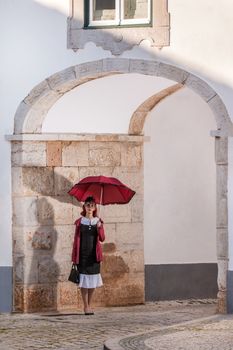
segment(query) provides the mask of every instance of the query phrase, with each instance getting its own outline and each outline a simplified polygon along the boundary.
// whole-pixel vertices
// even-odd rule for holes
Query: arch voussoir
[[[183,87],[183,85],[181,84],[178,84],[171,86],[150,97],[139,106],[133,114],[130,121],[129,129],[128,133],[131,135],[139,135],[143,134],[143,130],[145,121],[148,114],[156,105],[164,99],[177,91]]]
[[[48,111],[57,100],[67,92],[80,85],[92,80],[111,75],[116,74],[133,73],[163,77],[185,85],[200,95],[208,104],[213,111],[215,116],[218,130],[222,129],[226,133],[228,129],[232,129],[232,124],[224,104],[220,98],[216,93],[206,82],[182,69],[162,62],[139,59],[113,58],[108,58],[99,60],[83,63],[65,69],[49,77],[32,89],[19,106],[16,112],[15,119],[15,127],[14,134],[31,133],[41,133],[43,121]],[[135,127],[135,119],[129,128],[130,132],[135,133],[139,129]],[[138,121],[138,127],[141,122],[140,128],[144,124],[141,116],[141,121]]]

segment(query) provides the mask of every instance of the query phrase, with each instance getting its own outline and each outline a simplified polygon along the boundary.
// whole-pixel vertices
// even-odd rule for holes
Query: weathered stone
[[[114,285],[108,284],[104,286],[105,304],[106,306],[127,305],[140,303],[144,303],[144,273],[140,273],[136,274],[133,274],[130,280],[127,275],[123,278],[117,279],[113,281]]]
[[[118,143],[108,142],[109,143],[104,142],[92,143],[90,141],[89,146],[89,165],[92,166],[116,166],[120,165],[121,161],[120,145]]]
[[[14,256],[14,266],[15,282],[18,283],[25,284],[38,283],[38,261],[37,257],[33,255],[31,256],[26,256],[22,255],[16,254]]]
[[[45,311],[52,310],[56,310],[57,306],[57,291],[56,284],[48,283],[50,284],[38,285],[32,285],[24,288],[24,311],[28,312]]]
[[[170,79],[179,83],[183,83],[187,78],[189,75],[189,73],[177,67],[168,65],[169,64],[161,63],[160,61],[159,66],[157,71],[157,75],[165,78]]]
[[[27,239],[29,243],[30,241],[31,246],[33,249],[42,250],[51,250],[52,248],[52,241],[53,231],[51,227],[47,228],[48,227],[40,227],[39,229],[31,232],[31,231],[28,232]]]
[[[144,122],[145,124],[146,116],[147,116],[149,112],[147,109],[147,111],[143,110],[143,112],[139,106],[140,109],[135,111],[131,117],[128,132],[131,135],[139,135],[143,134]]]
[[[123,183],[130,188],[136,192],[136,194],[143,194],[143,168],[142,166],[136,167],[126,166],[122,166],[120,167],[115,167],[112,176],[117,178]]]
[[[46,143],[44,142],[13,142],[12,145],[12,166],[46,166]]]
[[[80,180],[78,167],[55,167],[54,170],[54,175],[55,191],[55,195],[59,195],[63,196],[67,194],[67,193],[73,186],[76,183]]]
[[[218,302],[217,312],[222,314],[226,314],[227,312],[227,304],[226,295],[226,291],[219,291],[217,296]]]
[[[143,227],[142,223],[117,223],[116,226],[116,241],[118,249],[139,249],[144,246],[143,245]]]
[[[224,165],[228,164],[228,140],[227,138],[217,137],[215,139],[215,160],[217,164]]]
[[[71,248],[68,253],[70,254],[59,254],[58,256],[54,255],[54,260],[60,259],[59,260],[58,266],[59,270],[59,274],[57,278],[57,281],[60,282],[67,282],[68,280],[68,276],[69,276],[72,264],[71,261],[71,250],[72,252]],[[63,259],[67,258],[66,259],[66,260]]]
[[[54,74],[47,79],[47,81],[49,85],[51,88],[52,89],[61,93],[64,93],[70,90],[76,86],[77,86],[78,82],[76,76],[74,67],[70,67],[60,72]]]
[[[105,167],[107,166],[99,167],[95,167],[91,166],[93,167],[79,167],[79,171],[80,179],[81,179],[88,176],[97,176],[101,175],[106,176],[113,176],[113,173],[114,167]]]
[[[105,238],[105,243],[115,243],[116,237],[116,224],[114,223],[105,223],[104,221]]]
[[[35,255],[31,255],[33,256],[25,256],[23,266],[24,278],[23,283],[26,284],[38,284],[39,280],[38,272],[38,257]]]
[[[228,258],[228,230],[226,229],[217,229],[217,255],[218,259],[224,259]]]
[[[72,6],[71,7],[70,15],[68,19],[68,24],[74,29],[79,29],[83,28],[84,18],[84,4],[83,0],[75,0],[75,7],[74,5],[73,7],[74,3],[71,3]]]
[[[65,166],[88,166],[88,142],[65,142],[63,143],[62,156],[62,165]]]
[[[61,154],[62,148],[61,142],[57,141],[58,142],[47,142],[47,166],[61,166],[62,162]]]
[[[54,193],[54,182],[53,169],[48,167],[35,167],[31,168],[25,166],[22,170],[22,178],[23,188],[25,192],[30,194],[47,195],[53,195]]]
[[[227,173],[228,169],[227,165],[218,165],[217,168],[217,179],[216,177],[217,185],[217,217],[216,219],[218,228],[225,227],[227,227],[228,223],[227,199]]]
[[[35,195],[39,194],[46,195],[54,195],[53,173],[53,169],[46,167],[12,167],[12,191],[13,195]]]
[[[228,260],[226,259],[218,259],[218,279],[217,277],[218,287],[219,291],[226,291],[227,285],[226,279],[228,266]]]
[[[38,265],[38,271],[39,283],[47,283],[52,282],[56,283],[58,280],[58,278],[60,271],[58,263],[55,261],[54,261],[53,257],[49,255],[50,256],[42,256],[39,258]]]
[[[129,62],[129,71],[132,73],[137,73],[147,75],[157,75],[157,71],[158,69],[159,63],[155,61],[150,61],[138,59],[130,59]]]
[[[37,197],[16,197],[14,198],[13,199],[13,225],[18,226],[37,226],[38,224],[38,214],[37,201]]]
[[[43,121],[48,111],[52,106],[62,95],[62,94],[56,91],[50,90],[50,92],[34,103],[32,108],[29,111],[25,118],[22,132],[27,133],[41,133],[42,131],[42,127]]]
[[[136,194],[133,198],[131,202],[132,218],[132,222],[143,222],[143,207],[144,203],[143,196],[141,195]]]
[[[75,229],[75,225],[71,224],[72,225],[63,225],[55,226],[54,229],[56,232],[57,241],[56,244],[55,253],[54,258],[56,254],[58,260],[56,261],[60,261],[59,260],[62,255],[63,259],[71,261],[71,255],[74,237]],[[68,251],[68,255],[64,255],[66,251]]]
[[[104,259],[102,265],[102,272],[104,280],[109,283],[113,283],[110,281],[114,280],[115,281],[129,272],[129,267],[125,262],[123,258],[118,254],[105,254]]]
[[[51,90],[47,93],[46,93],[38,100],[33,104],[33,109],[42,112],[47,112],[52,106],[63,94],[53,90]],[[33,125],[33,123],[30,119],[29,121],[30,118],[27,118],[27,124],[29,125]],[[34,123],[35,124],[37,123]]]
[[[216,93],[207,83],[195,76],[191,74],[190,73],[184,83],[184,85],[188,86],[190,88],[203,98],[206,101],[210,100],[210,99],[216,95]]]
[[[125,204],[127,205],[115,205],[103,206],[101,209],[101,216],[103,219],[105,223],[125,222],[131,222],[131,215],[130,204]]]
[[[24,124],[23,122],[23,127],[21,131],[21,133],[26,134],[38,134],[42,132],[42,125],[43,121],[47,114],[48,109],[40,109],[39,106],[43,106],[43,102],[42,102],[38,104],[40,105],[34,105],[33,108],[32,106],[25,117]],[[56,97],[55,95],[56,99],[58,99],[57,95]],[[55,97],[54,99],[55,101],[52,102],[56,102]]]
[[[110,142],[115,141],[113,142],[119,141],[119,135],[117,134],[96,134],[93,141],[103,142],[103,141],[107,142],[106,141]],[[93,140],[88,140],[91,141]]]
[[[13,254],[18,254],[22,256],[23,255],[24,255],[25,244],[25,240],[24,229],[23,227],[17,227],[13,226],[12,230],[13,246]]]
[[[24,289],[23,285],[20,285],[16,284],[14,288],[14,311],[19,312],[23,312],[25,311],[24,304]]]
[[[153,1],[152,11],[153,11],[152,19],[153,18],[154,25],[163,27],[165,26],[169,26],[170,18],[169,20],[168,6],[168,2],[164,0]]]
[[[121,165],[124,166],[134,166],[138,167],[141,166],[142,162],[142,148],[140,144],[135,144],[123,143],[125,144],[121,144]]]
[[[103,60],[103,71],[120,72],[125,73],[129,72],[129,60],[123,59],[120,58],[116,60],[115,58],[105,58],[107,59]]]
[[[70,282],[64,282],[58,284],[58,309],[75,308],[81,307],[81,298],[80,294],[76,285]]]
[[[31,108],[29,105],[28,105],[23,101],[22,101],[17,109],[14,120],[15,120],[14,133],[15,134],[20,134],[24,131],[23,130],[25,119]]]
[[[217,217],[216,219],[217,223],[217,227],[219,228],[223,227],[227,227],[228,223],[228,217],[227,212],[228,208],[227,198],[220,198],[217,202]]]
[[[144,268],[145,270],[144,263],[144,255],[143,246],[142,246],[138,249],[125,251],[120,254],[129,268],[129,273],[144,273]]]
[[[218,95],[217,95],[208,101],[208,104],[213,112],[215,116],[217,124],[217,128],[220,129],[225,129],[231,125],[231,122],[228,113],[224,104]]]
[[[51,92],[51,89],[47,81],[45,80],[44,80],[32,89],[28,96],[24,99],[24,102],[28,105],[32,106],[33,105],[40,99],[44,96]]]
[[[104,286],[101,287],[96,289],[93,297],[93,304],[94,308],[97,307],[105,306],[106,304],[104,289]],[[81,308],[83,308],[82,303],[81,304]]]
[[[38,198],[37,204],[38,216],[38,221],[41,225],[68,224],[72,223],[72,199],[68,196],[60,196],[58,197],[42,197]]]
[[[107,148],[106,149],[96,150],[90,150],[89,155],[89,162],[90,166],[100,166],[105,164],[109,166],[121,165],[120,164],[120,153],[116,154],[114,151]]]
[[[112,243],[104,243],[103,246],[103,253],[112,253],[116,252],[116,244],[111,242]]]
[[[24,255],[15,254],[14,257],[14,261],[13,259],[14,265],[14,275],[15,283],[24,283]]]
[[[85,77],[94,75],[103,71],[103,60],[99,60],[97,61],[89,62],[81,64],[78,65],[73,68],[75,68],[76,76],[77,79],[80,79]]]

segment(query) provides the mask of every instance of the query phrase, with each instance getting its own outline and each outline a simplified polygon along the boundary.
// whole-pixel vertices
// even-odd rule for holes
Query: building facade
[[[232,26],[230,14],[233,6],[229,2],[207,1],[203,4],[191,0],[174,2],[167,0],[92,1],[76,0],[60,2],[56,0],[6,1],[0,1],[3,50],[1,66],[1,107],[2,115],[0,149],[2,163],[0,201],[2,216],[0,255],[0,312],[73,309],[80,306],[80,293],[68,280],[75,219],[79,216],[81,204],[66,194],[72,185],[87,175],[103,175],[117,177],[136,191],[136,195],[129,204],[122,206],[107,206],[101,209],[101,215],[104,219],[107,239],[103,246],[104,260],[102,267],[104,286],[96,294],[95,305],[121,305],[142,303],[146,300],[217,297],[218,311],[231,313],[233,308],[233,232],[231,215],[233,178],[232,169],[232,80],[230,64],[233,53],[226,33]]]

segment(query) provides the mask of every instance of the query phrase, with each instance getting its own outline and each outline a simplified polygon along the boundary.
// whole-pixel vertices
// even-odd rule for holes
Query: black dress
[[[96,261],[96,252],[97,230],[97,225],[89,225],[81,224],[80,229],[80,255],[79,272],[83,274],[87,274],[90,275],[95,274],[99,274],[100,272],[100,263]]]

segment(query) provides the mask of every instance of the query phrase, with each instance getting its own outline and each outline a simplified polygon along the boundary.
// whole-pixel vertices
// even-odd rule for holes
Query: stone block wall
[[[143,246],[143,183],[142,142],[131,142],[120,140],[116,137],[111,140],[98,137],[92,141],[88,140],[78,141],[12,141],[12,184],[13,206],[13,239],[14,291],[14,307],[15,311],[30,312],[48,310],[76,309],[81,307],[81,297],[79,289],[67,280],[71,265],[71,254],[74,232],[74,223],[81,210],[81,203],[67,194],[68,190],[83,177],[91,175],[115,176],[137,192],[129,204],[105,206],[101,208],[101,216],[105,222],[106,240],[103,245],[104,259],[102,266],[102,274],[104,282],[104,286],[95,291],[95,304],[103,306],[110,305],[123,305],[140,303],[144,302],[144,269]]]

